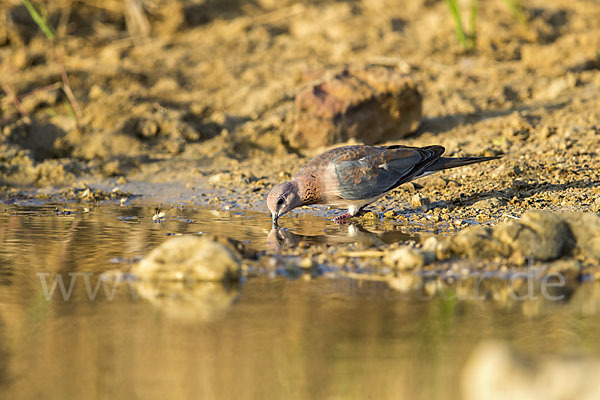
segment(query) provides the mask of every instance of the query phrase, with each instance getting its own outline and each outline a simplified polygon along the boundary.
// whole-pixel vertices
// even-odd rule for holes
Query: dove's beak
[[[278,213],[273,213],[272,216],[272,221],[273,225],[277,225],[278,221],[279,215]]]

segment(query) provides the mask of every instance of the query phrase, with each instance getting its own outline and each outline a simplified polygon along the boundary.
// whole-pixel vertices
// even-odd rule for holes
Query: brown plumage
[[[323,204],[348,208],[348,212],[335,218],[340,219],[356,215],[364,207],[398,186],[412,180],[441,170],[496,159],[500,157],[471,157],[455,158],[441,157],[445,149],[441,146],[429,146],[420,148],[396,145],[383,147],[358,145],[340,147],[325,152],[314,158],[301,169],[292,180],[275,186],[268,195],[267,204],[275,224],[279,217],[300,205]]]

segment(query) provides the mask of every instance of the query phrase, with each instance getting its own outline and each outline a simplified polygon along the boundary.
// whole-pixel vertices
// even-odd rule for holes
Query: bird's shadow
[[[489,198],[498,198],[507,201],[516,197],[518,199],[525,199],[541,192],[560,192],[574,188],[582,188],[600,185],[600,181],[592,181],[581,179],[573,182],[565,183],[541,182],[526,182],[517,179],[509,186],[503,189],[498,189],[478,192],[468,195],[461,194],[458,198],[453,199],[447,202],[440,201],[431,203],[432,208],[453,208],[459,206],[469,206],[481,200]]]

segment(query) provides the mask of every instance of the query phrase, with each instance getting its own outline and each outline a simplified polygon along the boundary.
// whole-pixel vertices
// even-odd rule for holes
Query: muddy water
[[[382,399],[393,398],[460,399],[461,368],[476,345],[487,339],[501,339],[530,355],[577,353],[600,356],[600,321],[595,314],[599,289],[585,284],[562,301],[548,302],[540,298],[511,304],[492,300],[458,301],[450,286],[443,296],[396,292],[384,283],[349,279],[340,275],[303,276],[297,280],[274,274],[260,274],[228,286],[206,284],[176,292],[153,292],[127,273],[132,263],[171,235],[213,233],[230,236],[261,252],[269,247],[270,222],[267,215],[192,209],[169,209],[162,223],[153,222],[154,207],[71,207],[59,204],[39,206],[3,206],[0,218],[0,398],[28,399],[103,398],[301,399],[314,398]],[[388,231],[376,226],[370,230],[327,223],[320,218],[305,215],[287,220],[286,235],[295,234],[304,247],[323,242],[335,244],[357,241],[418,240],[419,232]],[[60,275],[64,287],[52,286]]]

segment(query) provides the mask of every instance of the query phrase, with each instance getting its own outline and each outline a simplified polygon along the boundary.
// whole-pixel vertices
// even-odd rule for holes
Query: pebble
[[[491,197],[493,198],[489,198],[477,201],[471,207],[479,210],[490,209],[495,209],[503,206],[503,205],[502,201],[497,198]]]
[[[400,270],[409,270],[421,268],[426,265],[436,260],[435,252],[425,251],[408,246],[404,246],[392,251],[385,255],[383,259],[383,263],[388,266]]]
[[[591,207],[591,211],[595,213],[600,213],[600,197],[599,197],[595,199]]]
[[[369,220],[374,220],[378,218],[378,217],[374,212],[370,211],[368,211],[362,215],[362,218]]]
[[[232,180],[232,175],[229,173],[218,173],[211,176],[208,181],[209,183],[214,185],[231,182]]]
[[[411,201],[411,205],[416,208],[417,207],[421,207],[426,206],[430,204],[430,199],[426,197],[420,193],[416,193],[412,198]]]
[[[299,267],[305,269],[310,269],[314,267],[314,264],[311,258],[309,257],[305,257],[301,259],[299,263]]]
[[[389,210],[384,213],[384,217],[387,218],[391,219],[396,217],[396,212],[393,210]]]

